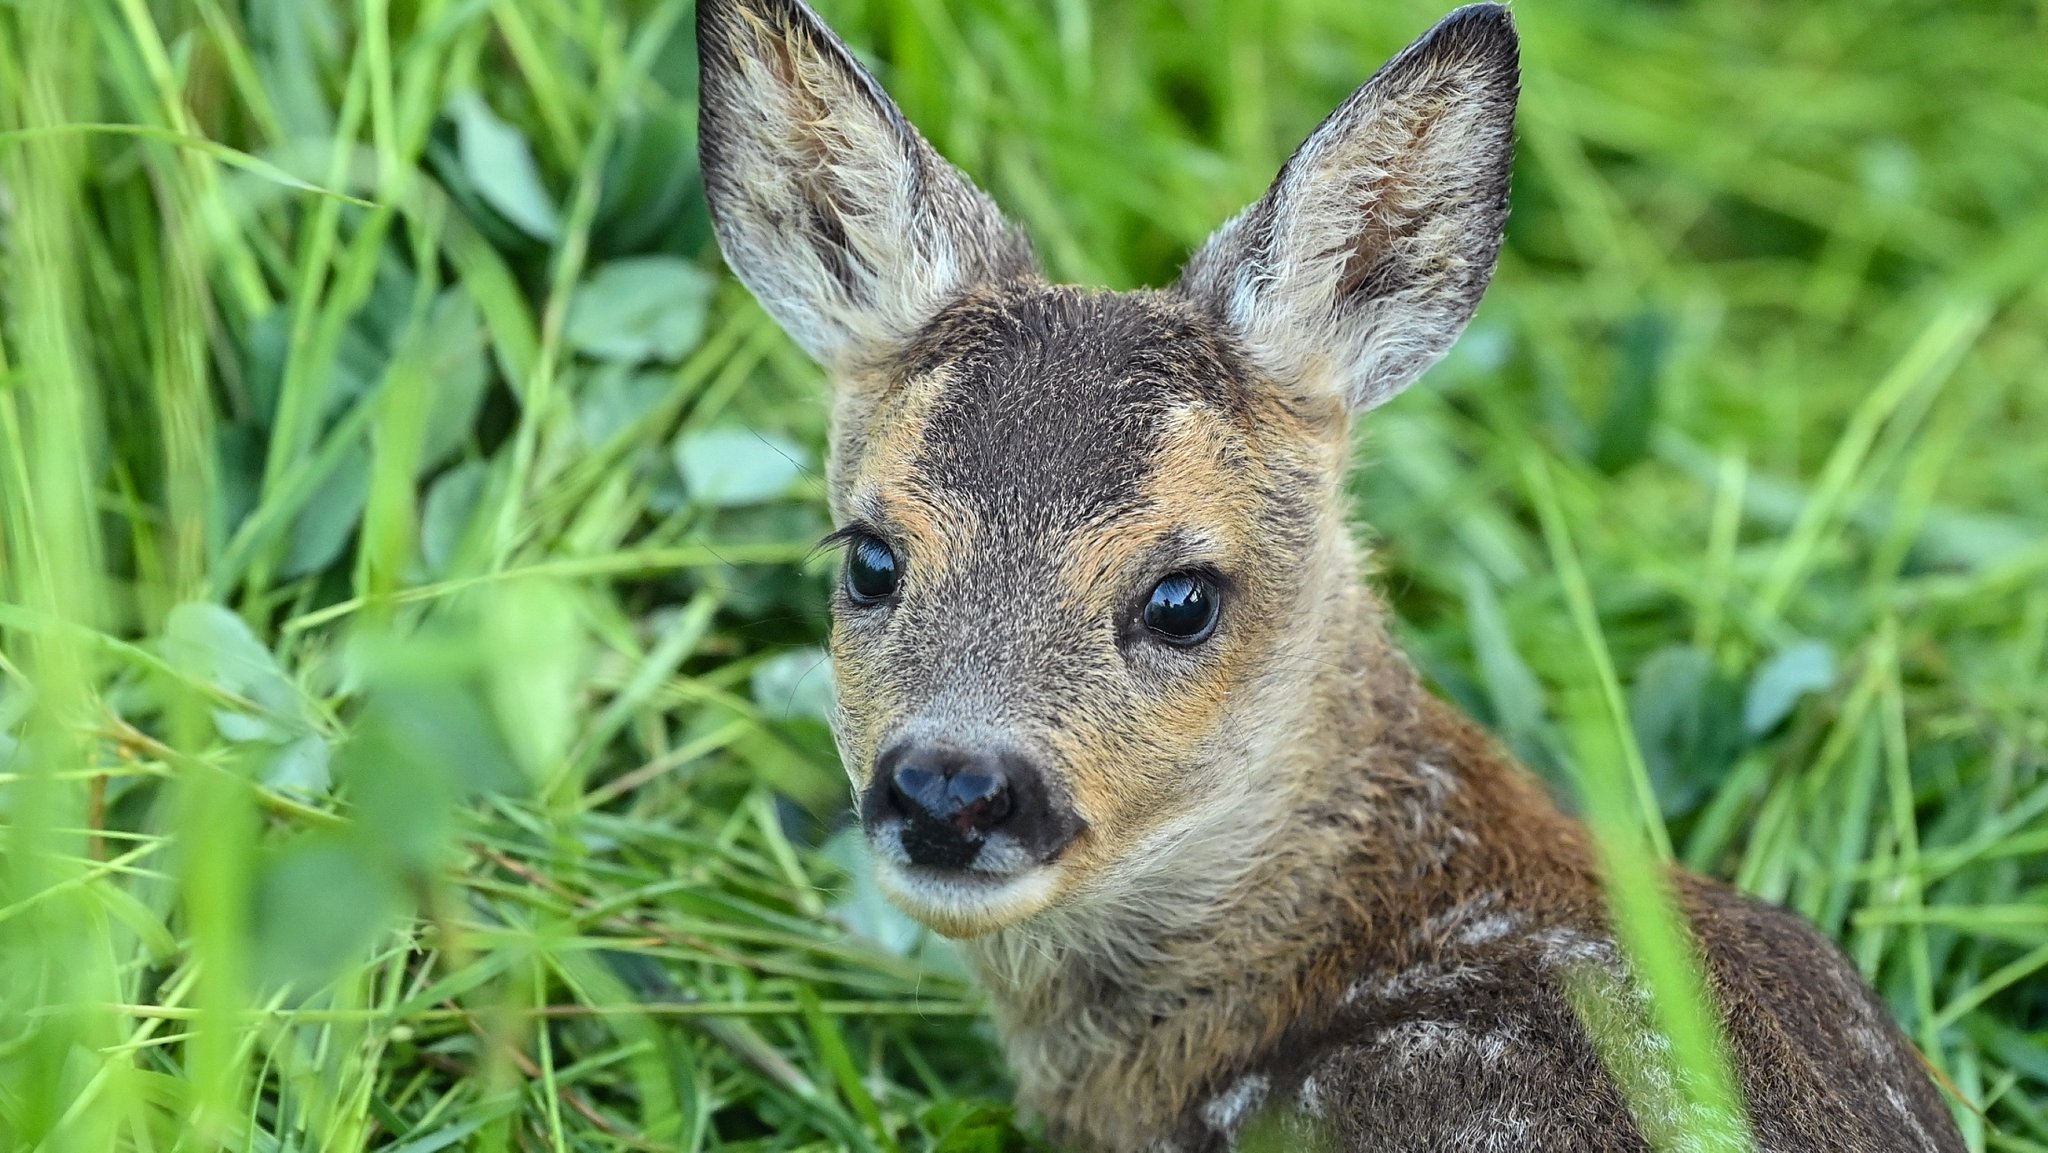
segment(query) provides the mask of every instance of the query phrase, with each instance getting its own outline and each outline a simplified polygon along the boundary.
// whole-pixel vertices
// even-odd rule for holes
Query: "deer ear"
[[[905,342],[949,300],[978,283],[1028,274],[1035,268],[1029,245],[982,192],[935,153],[839,39],[800,0],[701,0],[696,16],[700,59],[700,152],[710,212],[726,261],[767,310],[811,355],[827,366],[884,354]]]
[[[1261,368],[1292,387],[1339,390],[1355,412],[1372,408],[1397,393],[1445,353],[1468,322],[1494,270],[1505,224],[1518,77],[1518,39],[1507,9],[1481,3],[1454,12],[1378,72],[1331,115],[1286,163],[1267,195],[1217,232],[1189,262],[1178,287],[1238,333]]]

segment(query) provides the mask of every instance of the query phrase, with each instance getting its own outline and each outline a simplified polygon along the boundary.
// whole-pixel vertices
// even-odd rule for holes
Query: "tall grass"
[[[0,1147],[49,1150],[1017,1148],[997,1058],[954,956],[885,910],[853,865],[825,714],[822,623],[821,381],[716,265],[696,183],[688,6],[675,0],[77,0],[0,9]],[[1526,88],[1510,246],[1490,302],[1452,359],[1362,430],[1356,498],[1411,648],[1440,689],[1484,719],[1635,861],[1668,854],[1794,908],[1843,942],[1953,1090],[1972,1149],[2048,1150],[2048,223],[2048,11],[2020,3],[1525,0]],[[821,3],[930,135],[1030,228],[1055,275],[1119,287],[1162,281],[1208,229],[1259,192],[1291,145],[1373,66],[1442,13],[1422,0],[838,1]],[[1677,940],[1632,917],[1640,956]]]

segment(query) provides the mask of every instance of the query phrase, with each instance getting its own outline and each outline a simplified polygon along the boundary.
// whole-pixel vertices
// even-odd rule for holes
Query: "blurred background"
[[[49,0],[0,6],[0,1148],[52,1150],[1024,1149],[980,1007],[954,956],[878,903],[844,834],[846,790],[825,726],[822,379],[724,273],[710,241],[695,164],[692,14],[681,0]],[[2016,0],[1521,0],[1525,92],[1509,242],[1489,302],[1451,358],[1359,430],[1356,508],[1416,661],[1574,803],[1581,776],[1645,782],[1674,856],[1800,911],[1842,942],[1955,1091],[1972,1149],[2048,1151],[2048,6]],[[1441,0],[819,0],[924,131],[1030,229],[1055,277],[1117,287],[1164,283],[1204,234],[1255,196],[1324,112],[1445,11]]]

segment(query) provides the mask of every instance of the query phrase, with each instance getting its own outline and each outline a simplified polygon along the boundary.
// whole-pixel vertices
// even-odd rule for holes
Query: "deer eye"
[[[856,604],[866,606],[873,605],[892,595],[897,589],[900,579],[900,567],[897,557],[887,544],[874,537],[863,535],[853,540],[846,554],[845,585],[849,598]]]
[[[1178,572],[1164,577],[1155,585],[1140,613],[1141,623],[1159,639],[1178,646],[1192,646],[1206,640],[1213,633],[1218,616],[1218,598],[1213,582],[1202,574],[1191,572]]]

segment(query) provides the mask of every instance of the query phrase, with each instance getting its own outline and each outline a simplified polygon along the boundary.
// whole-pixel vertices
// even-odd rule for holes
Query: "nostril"
[[[887,778],[888,799],[899,812],[913,820],[950,827],[963,835],[991,829],[1011,815],[1010,785],[999,767],[977,760],[955,761],[941,758],[909,760],[897,764]]]
[[[1049,787],[1048,774],[1039,761],[1004,743],[975,747],[942,740],[893,741],[879,752],[861,799],[861,817],[878,849],[911,866],[951,869],[974,868],[992,843],[997,847],[985,867],[992,872],[1006,872],[1054,860],[1085,826],[1084,820]]]
[[[1002,777],[980,772],[963,772],[951,778],[947,786],[948,797],[952,810],[950,821],[963,832],[975,829],[989,829],[1000,823],[1008,816],[1010,808],[1007,782]]]
[[[942,819],[948,807],[947,798],[948,787],[946,774],[940,771],[913,764],[900,767],[890,776],[889,787],[899,808],[907,815],[921,814]]]

